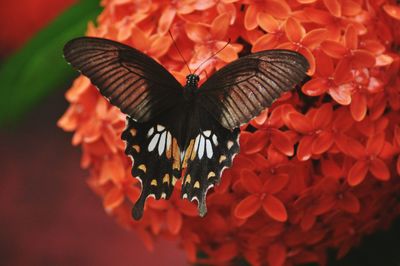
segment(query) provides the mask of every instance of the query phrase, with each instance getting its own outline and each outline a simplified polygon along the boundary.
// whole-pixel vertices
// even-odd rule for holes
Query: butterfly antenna
[[[183,60],[185,64],[188,69],[190,74],[192,74],[192,73],[187,63],[187,62],[180,51],[171,32],[169,29],[168,32],[170,36],[173,41],[173,43],[179,54]]]
[[[205,60],[197,67],[193,73],[197,73],[196,72],[202,65],[215,56],[228,46],[231,41],[231,39],[229,38],[226,44],[220,49]]]

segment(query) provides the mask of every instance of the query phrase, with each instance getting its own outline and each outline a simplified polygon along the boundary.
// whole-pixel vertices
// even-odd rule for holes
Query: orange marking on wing
[[[191,160],[195,159],[194,158],[193,154],[192,154],[194,146],[195,139],[191,139],[188,148],[186,149],[185,154],[182,165],[182,168],[186,168],[187,167],[187,163],[189,159],[190,156]]]
[[[129,130],[131,131],[130,132],[132,136],[136,136],[137,130],[133,128]]]
[[[140,146],[136,145],[133,145],[132,148],[138,153],[140,153]]]
[[[180,169],[180,152],[179,147],[175,138],[173,138],[172,145],[173,164],[173,169],[181,170]]]

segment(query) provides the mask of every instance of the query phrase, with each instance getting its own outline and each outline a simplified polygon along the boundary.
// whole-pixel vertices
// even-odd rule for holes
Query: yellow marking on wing
[[[140,146],[136,145],[133,145],[132,148],[138,153],[140,153]]]
[[[196,181],[193,187],[196,188],[200,188],[200,184],[199,181]]]
[[[172,178],[171,184],[174,186],[176,184],[177,180],[177,179],[174,175]]]
[[[191,181],[191,176],[188,174],[185,179],[185,183],[190,183]]]
[[[210,171],[207,177],[209,179],[216,176],[216,174],[215,173],[211,171],[211,173]]]
[[[227,159],[228,158],[224,155],[221,155],[219,159],[219,163],[221,163]]]
[[[165,174],[163,178],[163,183],[167,183],[169,186],[170,178],[169,174]]]
[[[187,150],[186,148],[185,154],[182,165],[182,168],[186,168],[187,167],[187,163],[189,159],[190,155],[191,157],[191,160],[195,159],[193,157],[192,159],[193,155],[192,152],[194,147],[194,143],[195,141],[196,140],[192,139],[189,144]]]
[[[142,170],[145,174],[147,170],[147,169],[145,165],[143,164],[142,164],[138,166],[138,169]]]
[[[156,186],[157,186],[157,181],[158,180],[154,179],[151,181],[151,185]]]

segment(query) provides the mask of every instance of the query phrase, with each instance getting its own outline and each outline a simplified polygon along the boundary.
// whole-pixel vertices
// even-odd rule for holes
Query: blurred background
[[[0,182],[0,265],[186,265],[184,253],[173,242],[157,241],[153,252],[148,251],[135,233],[126,231],[116,224],[104,211],[102,202],[86,185],[86,172],[80,168],[80,150],[70,144],[72,135],[57,128],[56,123],[68,106],[64,94],[77,74],[63,61],[61,53],[62,44],[68,39],[84,34],[89,19],[86,15],[80,18],[80,13],[89,9],[93,10],[90,19],[94,19],[101,10],[98,6],[100,1],[82,1],[76,6],[73,0],[20,0],[2,2],[0,10],[0,74],[1,114],[0,145],[1,149],[0,164],[2,171]]]
[[[93,20],[101,11],[98,0],[75,1],[71,0],[21,0],[2,2],[0,10],[0,125],[0,165],[2,172],[0,183],[0,265],[186,265],[184,254],[175,243],[162,240],[157,241],[154,252],[147,251],[142,242],[135,233],[125,231],[118,226],[105,213],[101,202],[85,183],[87,173],[80,168],[80,150],[71,145],[71,135],[56,127],[56,122],[68,106],[63,96],[76,74],[63,60],[61,56],[62,45],[73,37],[83,35],[89,20]],[[331,258],[329,265],[399,265],[400,237],[400,224],[398,220],[390,231],[380,232],[367,238],[358,249],[354,250],[342,261],[335,261]]]

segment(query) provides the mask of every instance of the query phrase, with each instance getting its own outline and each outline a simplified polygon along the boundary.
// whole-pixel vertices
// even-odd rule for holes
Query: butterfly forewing
[[[66,59],[71,65],[89,78],[93,84],[97,86],[101,93],[114,105],[120,108],[122,112],[139,122],[146,122],[153,118],[157,115],[177,105],[182,98],[182,87],[168,71],[155,61],[141,52],[135,49],[120,43],[100,38],[82,37],[69,41],[64,48],[64,55]]]
[[[211,114],[227,129],[234,129],[247,122],[253,118],[279,98],[282,93],[291,89],[305,78],[305,74],[309,66],[307,60],[300,54],[292,51],[284,50],[271,50],[259,52],[240,58],[224,67],[211,76],[200,88],[198,92],[198,96],[199,104],[202,106]]]

